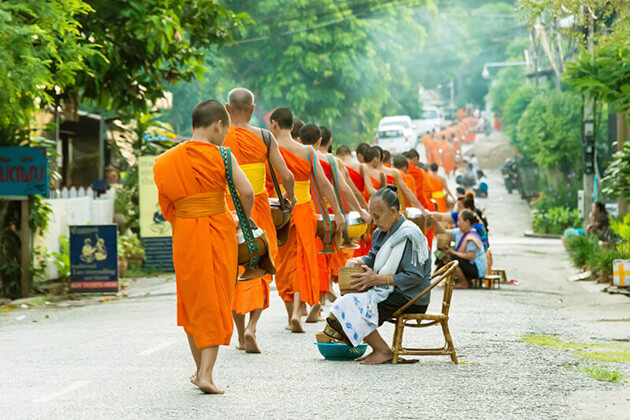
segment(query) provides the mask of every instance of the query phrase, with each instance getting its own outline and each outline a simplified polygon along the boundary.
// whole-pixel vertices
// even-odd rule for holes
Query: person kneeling
[[[431,268],[430,253],[426,238],[418,227],[400,214],[400,203],[394,187],[390,186],[380,189],[372,195],[369,204],[369,210],[377,228],[372,237],[371,248],[367,256],[350,259],[345,267],[362,267],[364,272],[352,274],[351,287],[360,292],[343,295],[334,302],[323,333],[332,340],[343,342],[354,347],[364,341],[374,350],[369,355],[356,359],[364,364],[381,364],[390,361],[393,356],[391,349],[378,333],[377,328],[390,318],[392,314],[429,286],[431,279]],[[431,297],[427,294],[408,309],[409,313],[425,313]]]

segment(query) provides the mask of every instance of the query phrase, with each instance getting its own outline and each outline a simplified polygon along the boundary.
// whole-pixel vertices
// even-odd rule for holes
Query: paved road
[[[297,335],[284,331],[284,307],[274,290],[270,309],[264,313],[259,327],[260,355],[243,354],[232,347],[222,348],[214,380],[227,391],[223,396],[203,396],[187,381],[193,367],[183,332],[175,326],[174,282],[156,283],[151,288],[121,300],[75,307],[20,310],[0,314],[0,405],[3,419],[93,418],[354,418],[614,418],[628,418],[630,406],[630,385],[595,381],[577,369],[586,362],[568,353],[525,344],[520,338],[527,333],[546,333],[588,342],[628,340],[630,322],[602,322],[597,320],[627,318],[630,299],[598,293],[595,286],[567,282],[571,270],[559,240],[524,239],[521,233],[529,227],[529,210],[517,197],[505,194],[498,172],[491,173],[491,203],[486,201],[496,265],[508,268],[508,277],[520,281],[520,286],[504,286],[499,290],[457,290],[453,298],[451,328],[461,364],[453,365],[447,357],[426,357],[412,365],[361,366],[352,362],[324,362],[312,342],[321,325],[307,325],[307,334]],[[406,342],[420,345],[441,344],[438,329],[406,333]],[[441,292],[433,294],[431,310],[437,310]],[[629,363],[614,365],[630,377]],[[383,326],[384,337],[391,337],[392,327]]]

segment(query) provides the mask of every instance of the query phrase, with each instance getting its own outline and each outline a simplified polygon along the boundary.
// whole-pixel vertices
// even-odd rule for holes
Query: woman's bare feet
[[[368,354],[364,354],[364,355],[354,359],[355,362],[361,362],[366,359],[374,353],[370,353]]]
[[[220,389],[211,381],[209,381],[205,379],[199,379],[197,386],[198,386],[201,391],[207,394],[224,394],[224,391]]]
[[[248,353],[261,353],[261,351],[257,343],[254,331],[248,329],[245,331],[244,338],[245,342],[244,346],[244,350]]]
[[[359,363],[369,365],[383,364],[389,362],[393,359],[393,352],[390,350],[386,352],[379,352],[375,351]]]
[[[301,324],[300,319],[299,317],[292,317],[291,322],[291,332],[294,333],[303,333],[305,332]]]

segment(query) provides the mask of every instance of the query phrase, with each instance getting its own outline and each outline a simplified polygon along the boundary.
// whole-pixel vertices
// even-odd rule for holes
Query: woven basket
[[[351,275],[355,273],[363,273],[364,269],[360,267],[340,267],[339,270],[338,280],[341,296],[350,293],[359,293],[359,291],[354,289],[350,286]]]

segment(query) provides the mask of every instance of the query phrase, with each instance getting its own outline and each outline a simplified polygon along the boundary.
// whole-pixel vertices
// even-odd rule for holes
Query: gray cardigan
[[[412,259],[412,247],[411,242],[407,241],[401,261],[397,270],[393,277],[395,284],[395,290],[401,293],[410,300],[429,286],[431,281],[431,253],[428,252],[429,257],[423,262],[416,266],[411,263]],[[368,254],[362,258],[366,265],[373,269],[376,256],[379,250],[387,240],[392,233],[396,231],[406,219],[402,215],[389,232],[383,232],[378,228],[374,231],[371,242],[371,248]],[[428,293],[416,302],[415,305],[428,305],[430,300],[430,293]]]

